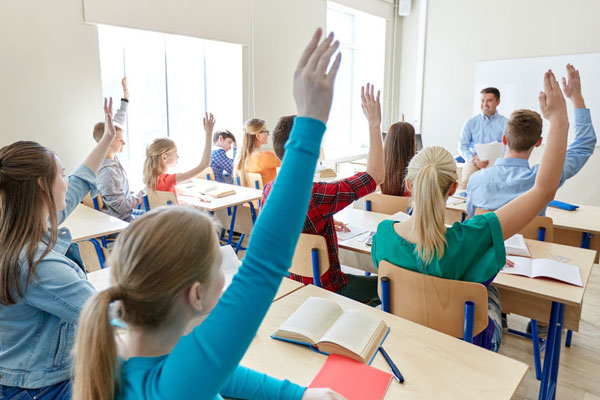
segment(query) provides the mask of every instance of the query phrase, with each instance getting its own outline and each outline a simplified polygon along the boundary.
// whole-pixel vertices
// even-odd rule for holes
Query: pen
[[[379,346],[379,350],[383,356],[390,367],[396,380],[400,383],[404,383],[404,378],[390,357],[387,353],[383,348],[382,346]]]

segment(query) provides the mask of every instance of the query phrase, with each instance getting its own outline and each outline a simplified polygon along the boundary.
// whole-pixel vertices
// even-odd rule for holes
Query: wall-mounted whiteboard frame
[[[484,61],[477,63],[473,99],[473,110],[474,114],[480,113],[481,89],[487,87],[495,87],[499,89],[501,94],[501,101],[498,111],[507,117],[516,109],[525,108],[539,112],[538,94],[543,88],[543,75],[546,70],[552,69],[559,81],[562,77],[566,77],[566,64],[571,63],[580,72],[583,96],[587,107],[591,110],[592,122],[597,130],[600,126],[600,53],[588,53],[543,57]],[[571,102],[567,98],[567,107],[570,122],[569,143],[574,139],[574,123],[573,108]],[[548,121],[544,120],[543,137],[547,135],[549,125]]]

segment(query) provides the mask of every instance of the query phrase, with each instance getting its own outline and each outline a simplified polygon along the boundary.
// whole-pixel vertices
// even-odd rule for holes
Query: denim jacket
[[[71,235],[67,228],[60,228],[56,245],[40,262],[30,283],[26,285],[28,264],[23,250],[20,259],[20,275],[23,297],[16,299],[16,304],[8,306],[0,306],[0,384],[25,388],[38,388],[54,384],[69,379],[71,375],[71,352],[74,346],[76,325],[81,311],[85,302],[95,290],[87,280],[85,270],[66,255],[71,245]],[[88,168],[82,165],[69,178],[69,185],[66,196],[66,209],[58,213],[58,220],[61,224],[88,192],[92,191],[92,195],[97,195],[95,174]],[[38,246],[34,260],[46,249],[49,236],[48,231]]]

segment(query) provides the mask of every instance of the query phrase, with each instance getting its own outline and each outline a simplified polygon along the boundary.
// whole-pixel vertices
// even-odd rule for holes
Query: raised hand
[[[543,117],[553,123],[556,122],[564,122],[568,123],[568,119],[565,100],[563,94],[555,77],[552,71],[548,70],[544,75],[544,91],[539,94],[539,98],[540,109]]]
[[[104,135],[106,135],[112,139],[114,139],[116,133],[113,125],[112,118],[112,96],[108,102],[105,97],[104,101],[105,124],[104,125]]]
[[[345,400],[345,397],[338,394],[332,390],[327,388],[309,388],[305,390],[302,400]]]
[[[567,64],[566,69],[567,69],[568,81],[564,76],[562,79],[562,85],[563,91],[565,96],[571,100],[576,108],[585,108],[585,106],[581,91],[581,87],[579,71],[574,68],[571,64]]]
[[[338,41],[333,42],[333,33],[330,33],[324,41],[319,44],[321,33],[321,29],[317,29],[310,42],[304,51],[300,59],[294,75],[293,93],[297,108],[297,115],[314,118],[326,123],[328,118],[332,102],[334,81],[341,61],[341,54],[338,53],[328,73],[327,70],[331,57],[337,49],[339,45]]]
[[[127,83],[127,78],[125,77],[123,77],[121,83],[123,90],[123,97],[128,100],[129,100],[129,95]]]
[[[376,97],[374,94],[374,86],[367,82],[366,91],[364,86],[361,87],[361,105],[364,113],[368,121],[370,126],[375,126],[379,127],[381,124],[381,113],[380,96],[380,92],[378,89]]]
[[[203,119],[203,124],[205,132],[210,133],[212,133],[214,126],[216,121],[212,113],[205,113],[205,117]]]

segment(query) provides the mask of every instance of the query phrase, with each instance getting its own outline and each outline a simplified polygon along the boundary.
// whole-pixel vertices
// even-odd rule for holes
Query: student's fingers
[[[365,104],[366,100],[365,91],[365,87],[363,86],[361,86],[361,100],[363,105]]]
[[[336,41],[329,46],[321,56],[316,68],[317,72],[322,75],[325,75],[328,66],[330,62],[331,57],[338,48],[340,43],[337,39]]]
[[[310,57],[313,53],[317,46],[319,42],[322,32],[321,28],[318,28],[314,33],[311,40],[303,52],[299,61],[297,68],[297,70],[303,69],[307,64]]]
[[[541,91],[539,92],[538,99],[541,113],[546,119],[547,107],[547,101],[545,92]]]
[[[380,104],[380,90],[377,91],[376,101],[379,106]]]
[[[327,75],[328,80],[332,82],[334,81],[340,66],[341,62],[341,57],[342,59],[341,53],[338,52],[334,61]]]
[[[113,101],[112,97],[109,97],[108,112],[111,117],[112,117],[112,109]]]
[[[555,76],[553,72],[551,70],[550,73],[550,82],[552,87],[552,91],[555,93],[558,91],[560,91],[560,88]]]
[[[318,64],[323,54],[330,46],[333,39],[333,32],[331,32],[321,43],[313,52],[309,58],[305,68],[311,71],[316,70]]]
[[[552,90],[552,86],[550,80],[550,72],[549,70],[545,72],[543,80],[544,93],[549,94],[551,91]]]
[[[514,265],[514,262],[507,258],[506,259],[506,265],[510,267],[514,267],[515,263]]]
[[[108,111],[107,102],[107,98],[104,98],[104,104],[103,106],[105,115],[106,115]]]
[[[569,92],[568,91],[568,87],[567,82],[565,77],[562,77],[561,82],[562,80],[562,88],[565,93]]]

